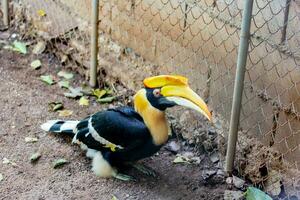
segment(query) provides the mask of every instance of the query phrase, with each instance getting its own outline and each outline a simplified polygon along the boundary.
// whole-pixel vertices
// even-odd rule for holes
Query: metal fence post
[[[244,7],[242,19],[240,38],[239,48],[238,53],[236,73],[234,87],[232,107],[231,113],[230,126],[229,132],[227,149],[226,158],[225,171],[231,175],[233,170],[234,160],[235,155],[238,132],[239,121],[241,105],[243,88],[244,84],[244,79],[246,67],[246,63],[247,59],[250,34],[251,17],[252,15],[253,0],[244,0]]]
[[[8,27],[9,25],[9,1],[7,0],[2,0],[2,4],[3,18],[3,22],[5,27]]]
[[[91,22],[92,26],[91,37],[91,57],[90,76],[90,86],[92,87],[96,87],[97,83],[97,67],[98,61],[97,63],[98,47],[98,24],[99,6],[99,0],[92,0],[92,11]]]

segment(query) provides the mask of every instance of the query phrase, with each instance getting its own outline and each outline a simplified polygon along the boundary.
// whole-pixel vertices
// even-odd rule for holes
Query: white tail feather
[[[54,131],[56,132],[62,132],[68,130],[74,130],[79,122],[80,121],[64,121],[64,123],[63,122],[59,128],[59,130]],[[64,120],[50,120],[45,123],[41,125],[41,128],[45,131],[49,131],[52,127],[55,124],[60,121],[62,121]]]
[[[63,123],[62,126],[60,128],[61,131],[68,130],[74,130],[79,122],[80,121],[65,121],[64,125]]]
[[[59,121],[61,120],[50,120],[40,126],[42,130],[43,129],[45,131],[49,131],[52,126]]]

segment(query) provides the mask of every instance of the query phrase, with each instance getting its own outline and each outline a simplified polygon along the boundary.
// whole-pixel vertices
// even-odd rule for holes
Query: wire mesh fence
[[[90,35],[89,30],[90,26],[88,20],[84,20],[79,17],[77,13],[71,11],[69,7],[59,1],[19,0],[21,1],[14,1],[14,7],[19,7],[15,11],[19,13],[14,13],[14,24],[17,26],[22,38],[25,39],[35,38],[36,41],[53,53],[58,57],[62,64],[72,67],[83,74],[87,73],[85,69],[89,67],[90,51]],[[68,63],[74,65],[68,65]]]
[[[99,62],[100,70],[105,69],[108,73],[115,74],[131,88],[136,88],[144,77],[157,74],[181,74],[188,77],[192,87],[203,96],[211,107],[216,118],[223,122],[223,127],[219,133],[223,141],[219,146],[219,152],[224,153],[227,132],[226,125],[229,123],[241,23],[243,0],[146,0],[114,1],[104,0],[99,2],[99,28],[102,33],[99,38],[100,45]],[[282,196],[286,199],[300,198],[300,91],[299,85],[300,77],[300,2],[296,0],[254,0],[251,35],[244,89],[236,163],[239,173],[256,185],[261,186],[274,197]],[[89,42],[91,2],[87,0],[78,1],[72,0],[47,1],[35,0],[15,1],[26,8],[26,13],[35,28],[34,35],[45,38],[57,49],[57,54],[63,62],[71,61],[80,65],[81,69],[76,69],[84,74],[89,65],[90,51]],[[117,61],[105,61],[100,58],[107,54],[117,54]],[[124,58],[123,54],[130,55],[130,59]],[[120,61],[128,63],[123,66]],[[25,29],[26,34],[32,33]],[[120,48],[117,43],[125,48]],[[127,82],[130,75],[131,81]],[[114,42],[106,38],[112,38]]]

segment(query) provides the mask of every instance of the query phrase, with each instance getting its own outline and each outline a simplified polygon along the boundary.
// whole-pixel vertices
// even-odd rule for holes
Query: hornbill
[[[120,107],[98,112],[80,121],[51,120],[41,125],[41,128],[46,131],[65,134],[73,137],[73,143],[79,144],[83,150],[87,150],[86,156],[92,159],[92,169],[99,177],[114,177],[123,180],[130,180],[133,178],[124,174],[118,173],[117,168],[127,163],[133,163],[138,160],[154,155],[167,141],[171,129],[166,117],[165,110],[170,107],[178,105],[184,106],[195,110],[201,113],[211,121],[211,115],[206,104],[188,85],[188,80],[186,77],[174,75],[161,75],[144,79],[143,83],[145,87],[137,92],[134,97],[134,108],[130,107]],[[133,164],[134,167],[146,173],[151,174],[149,169],[137,164]]]

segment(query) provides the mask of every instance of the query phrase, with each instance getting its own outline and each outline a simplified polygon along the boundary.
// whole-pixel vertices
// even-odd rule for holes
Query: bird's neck
[[[135,111],[139,113],[142,117],[144,121],[145,124],[149,130],[155,144],[157,145],[161,145],[165,143],[168,139],[168,135],[170,128],[169,124],[166,117],[165,112],[162,111],[152,106],[147,100],[146,96],[146,92],[142,90],[141,90],[135,95],[134,99]]]

